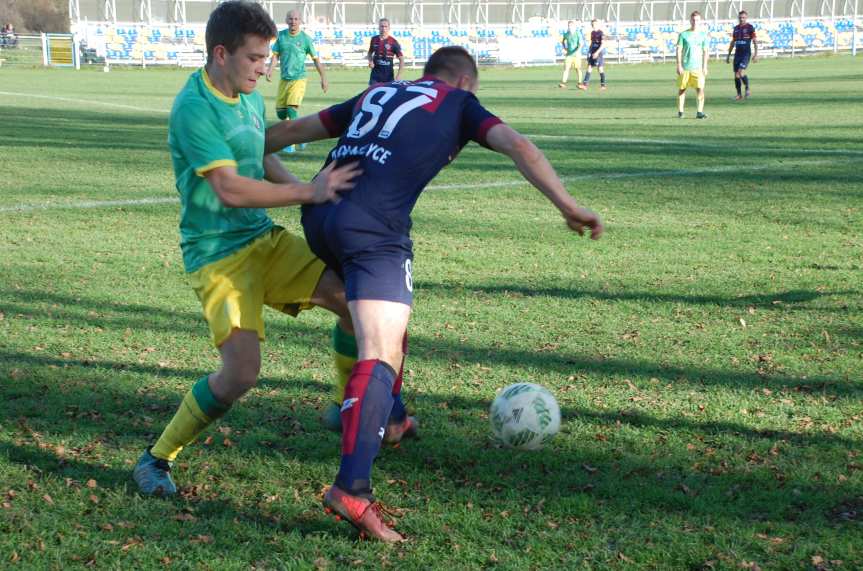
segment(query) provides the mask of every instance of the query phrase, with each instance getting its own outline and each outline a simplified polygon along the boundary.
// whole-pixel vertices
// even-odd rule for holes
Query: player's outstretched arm
[[[265,155],[272,154],[289,145],[311,142],[332,137],[320,119],[319,114],[313,114],[294,120],[282,121],[271,126],[265,132]]]
[[[278,184],[296,184],[302,182],[286,168],[276,154],[271,154],[264,157],[263,164],[265,173],[264,177],[267,181]]]
[[[327,202],[336,198],[338,193],[353,188],[353,180],[360,172],[355,162],[335,169],[335,163],[331,163],[327,168],[320,172],[312,183],[299,183],[275,184],[246,177],[239,175],[233,166],[219,167],[206,173],[205,177],[214,191],[225,206],[236,208],[267,208],[289,206],[298,204]]]
[[[591,239],[599,239],[604,229],[599,216],[587,209],[581,208],[566,190],[562,182],[542,152],[528,139],[507,125],[501,123],[492,127],[486,135],[486,141],[492,149],[510,157],[524,178],[547,197],[559,210],[570,228],[582,235],[585,229],[589,229]]]

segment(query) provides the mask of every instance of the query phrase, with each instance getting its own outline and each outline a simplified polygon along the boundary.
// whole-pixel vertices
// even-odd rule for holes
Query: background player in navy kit
[[[732,51],[734,51],[733,69],[735,78],[736,99],[740,100],[744,97],[741,93],[741,82],[745,85],[745,98],[750,97],[749,81],[747,71],[751,55],[751,62],[756,64],[758,51],[755,28],[747,22],[748,13],[743,9],[738,15],[740,24],[734,27],[731,41],[726,58],[728,64]]]
[[[591,22],[592,31],[591,32],[591,42],[589,48],[587,61],[588,67],[582,83],[578,88],[584,90],[588,89],[592,69],[595,67],[600,71],[601,90],[606,90],[606,81],[604,71],[604,56],[606,49],[604,42],[604,34],[601,28],[601,24],[594,18]]]
[[[389,35],[390,29],[390,23],[388,19],[382,17],[379,21],[379,34],[371,39],[370,45],[367,55],[369,66],[372,70],[370,76],[369,85],[388,82],[401,79],[404,62],[404,59],[401,48],[397,40]],[[399,65],[398,70],[394,75],[393,66],[394,57],[398,59]]]
[[[371,494],[371,468],[385,434],[399,430],[398,416],[405,418],[394,395],[401,387],[396,372],[403,360],[402,345],[411,311],[413,261],[410,214],[422,190],[471,140],[510,157],[523,176],[558,208],[570,228],[581,234],[587,229],[594,240],[604,231],[598,215],[577,205],[541,151],[528,140],[485,109],[473,94],[478,89],[478,72],[474,59],[461,47],[451,46],[439,49],[427,62],[422,80],[376,85],[350,100],[294,122],[282,122],[268,129],[267,148],[330,137],[341,137],[326,161],[359,162],[363,170],[353,189],[342,196],[341,202],[303,210],[303,224],[311,249],[345,278],[347,298],[357,337],[359,357],[346,388],[341,414],[343,427],[341,467],[334,484],[325,495],[324,504],[365,533],[383,541],[400,541],[404,538],[385,521]]]

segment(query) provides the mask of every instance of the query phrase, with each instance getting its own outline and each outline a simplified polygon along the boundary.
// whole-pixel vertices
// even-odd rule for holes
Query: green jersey
[[[317,57],[311,37],[301,31],[293,36],[288,29],[280,31],[272,48],[273,52],[279,56],[282,79],[288,81],[302,79],[306,77],[305,63],[307,54],[313,58]]]
[[[563,36],[562,42],[564,46],[566,56],[572,56],[578,54],[581,44],[581,36],[578,32],[572,33],[574,32],[567,31]]]
[[[706,32],[687,30],[680,33],[677,44],[682,47],[682,66],[685,71],[702,71],[704,58],[708,53],[708,37]]]
[[[233,208],[225,206],[204,177],[207,172],[223,166],[235,166],[239,175],[260,180],[264,175],[263,163],[265,132],[264,99],[258,92],[231,98],[218,91],[211,83],[204,68],[193,74],[175,99],[170,117],[168,142],[171,154],[176,185],[181,201],[180,223],[181,247],[186,272],[190,272],[230,255],[270,229],[274,225],[264,208]]]

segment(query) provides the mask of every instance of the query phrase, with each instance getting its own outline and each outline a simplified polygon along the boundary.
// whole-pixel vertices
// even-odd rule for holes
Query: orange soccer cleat
[[[341,489],[334,485],[326,493],[323,500],[325,512],[334,515],[337,520],[345,519],[360,531],[360,538],[369,537],[389,543],[394,543],[407,541],[404,536],[392,529],[396,521],[383,519],[392,516],[381,504],[363,497],[349,495]]]

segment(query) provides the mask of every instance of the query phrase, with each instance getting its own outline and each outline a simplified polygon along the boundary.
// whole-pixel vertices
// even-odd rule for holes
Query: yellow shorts
[[[575,69],[580,71],[581,67],[581,59],[580,55],[576,54],[574,55],[565,57],[564,62],[565,69],[568,70],[574,67]]]
[[[326,266],[313,254],[304,240],[279,227],[275,227],[230,256],[209,264],[190,274],[190,282],[202,305],[204,316],[208,323],[214,344],[217,348],[229,337],[233,329],[256,330],[260,340],[264,340],[263,304],[294,316],[302,310],[312,308],[310,300]]]
[[[706,77],[699,71],[685,71],[680,75],[678,77],[678,89],[682,90],[690,88],[704,89]]]
[[[301,104],[305,94],[307,82],[306,78],[292,81],[280,80],[276,102],[276,109],[283,109],[290,106],[299,107]]]

